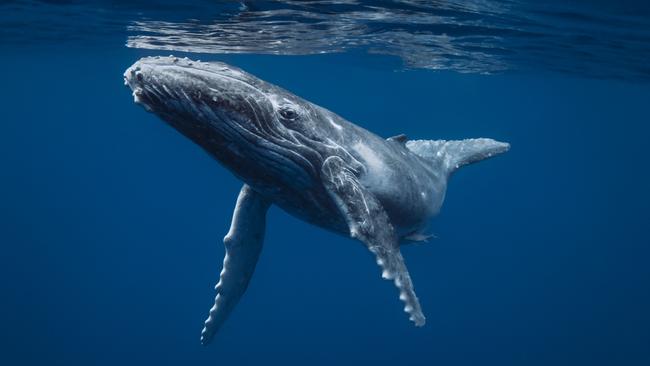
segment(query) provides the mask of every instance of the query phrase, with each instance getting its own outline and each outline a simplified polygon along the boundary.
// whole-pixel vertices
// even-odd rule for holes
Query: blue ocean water
[[[644,1],[478,1],[142,1],[91,1],[0,1],[0,163],[3,168],[0,183],[0,365],[199,365],[366,365],[650,365],[650,273],[648,139],[650,135],[650,6]],[[374,260],[360,244],[301,222],[276,208],[270,210],[264,249],[249,289],[211,345],[202,347],[198,338],[212,300],[223,257],[221,239],[226,232],[241,183],[194,144],[133,103],[132,93],[123,86],[122,72],[140,57],[171,53],[196,59],[225,61],[294,92],[384,137],[405,133],[415,139],[493,138],[512,143],[508,154],[461,169],[451,180],[442,213],[431,224],[434,241],[402,248],[428,321],[423,329],[408,323],[392,284],[382,280]]]

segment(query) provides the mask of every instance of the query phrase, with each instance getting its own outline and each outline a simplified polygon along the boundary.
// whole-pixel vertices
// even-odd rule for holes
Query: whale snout
[[[253,99],[258,101],[264,98],[258,87],[256,78],[234,67],[218,62],[206,62],[194,61],[187,58],[169,57],[143,57],[124,72],[124,84],[132,90],[135,103],[142,105],[149,110],[155,112],[161,108],[177,107],[182,104],[186,108],[192,109],[199,106],[212,105],[216,107],[227,108],[245,104],[244,99]]]
[[[253,76],[239,69],[220,62],[203,62],[169,56],[171,57],[151,57],[143,58],[136,62],[124,72],[124,84],[131,89],[134,102],[140,105],[186,135],[191,136],[196,140],[202,139],[209,135],[220,140],[236,140],[238,136],[256,134],[260,137],[266,136],[268,130],[276,127],[278,117],[275,100],[279,98],[267,84]]]
[[[174,71],[164,65],[176,65],[181,59],[174,57],[150,57],[139,60],[126,70],[124,74],[124,85],[131,89],[135,103],[143,105],[149,111],[156,102],[164,102],[174,98],[169,87],[175,83]]]
[[[126,70],[124,74],[124,85],[131,89],[134,100],[134,102],[138,104],[142,104],[145,108],[149,109],[149,105],[147,103],[143,103],[142,97],[144,96],[145,88],[145,76],[141,65],[139,60],[133,65]]]

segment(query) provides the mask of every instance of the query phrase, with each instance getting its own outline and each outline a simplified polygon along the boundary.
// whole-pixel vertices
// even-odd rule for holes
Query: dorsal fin
[[[403,134],[398,134],[400,135],[397,135],[387,138],[388,141],[394,141],[402,144],[406,143],[408,139],[407,135]]]
[[[424,158],[435,161],[443,166],[449,175],[462,166],[483,160],[509,150],[510,146],[509,144],[486,138],[476,138],[478,139],[454,140],[413,140],[406,142],[406,147],[414,153]]]

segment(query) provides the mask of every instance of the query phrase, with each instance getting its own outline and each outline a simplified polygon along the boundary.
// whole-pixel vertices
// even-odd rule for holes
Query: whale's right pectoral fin
[[[398,239],[388,216],[378,199],[359,182],[356,171],[339,157],[334,156],[327,158],[322,167],[322,179],[326,189],[347,221],[351,237],[362,241],[376,257],[377,262],[383,270],[382,277],[386,279],[392,279],[400,292],[400,299],[405,302],[405,310],[410,316],[410,320],[418,326],[424,325],[425,320],[409,274],[399,249]]]
[[[220,275],[220,279],[216,287],[217,293],[214,305],[211,309],[201,336],[201,342],[207,345],[226,319],[245,291],[253,273],[260,254],[264,238],[266,214],[270,203],[248,186],[244,185],[239,194],[234,212],[230,229],[224,239],[225,253],[223,268]]]

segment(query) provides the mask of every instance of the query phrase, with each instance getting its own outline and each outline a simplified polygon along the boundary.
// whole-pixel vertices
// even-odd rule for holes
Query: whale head
[[[218,62],[200,62],[170,56],[142,58],[124,72],[125,85],[132,90],[135,102],[155,114],[198,144],[242,179],[247,182],[249,177],[258,178],[262,174],[272,174],[276,176],[301,176],[312,165],[295,157],[300,155],[300,149],[308,149],[314,116],[321,112],[317,107],[282,89],[230,65]]]
[[[203,129],[210,127],[217,128],[226,123],[251,131],[255,129],[254,124],[260,116],[270,115],[272,105],[268,102],[259,79],[236,68],[223,63],[206,63],[171,57],[147,57],[138,61],[124,72],[125,83],[133,92],[134,102],[141,105],[147,110],[157,115],[185,133],[191,133],[193,128]]]

